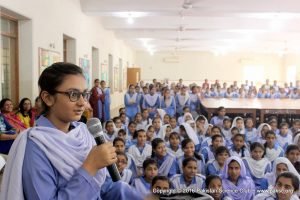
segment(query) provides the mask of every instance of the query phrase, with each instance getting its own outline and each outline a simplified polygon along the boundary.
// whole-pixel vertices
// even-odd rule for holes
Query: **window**
[[[0,75],[1,89],[1,98],[11,98],[14,103],[18,103],[18,93],[19,87],[18,89],[19,82],[18,59],[17,54],[18,56],[18,50],[17,46],[18,42],[18,21],[6,16],[1,16],[1,24],[0,28],[1,32],[1,62],[0,71],[1,77]]]

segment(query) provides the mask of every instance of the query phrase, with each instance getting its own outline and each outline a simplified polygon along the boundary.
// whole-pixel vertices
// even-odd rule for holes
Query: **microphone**
[[[95,140],[98,146],[99,145],[106,143],[106,141],[103,135],[102,126],[100,120],[97,118],[90,118],[87,122],[87,124],[86,124],[89,131],[91,133]],[[116,164],[113,164],[106,167],[111,177],[113,182],[115,182],[121,180],[121,177],[117,167]],[[100,154],[99,156],[101,156]]]

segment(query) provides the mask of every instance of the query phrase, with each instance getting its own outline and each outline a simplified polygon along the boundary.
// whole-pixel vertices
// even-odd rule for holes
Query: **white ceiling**
[[[81,4],[83,12],[92,16],[100,16],[103,24],[105,28],[114,31],[117,37],[124,40],[127,44],[137,50],[164,51],[182,50],[187,51],[209,51],[217,53],[222,53],[230,51],[245,51],[254,52],[277,53],[279,54],[300,52],[300,0],[81,0]],[[132,16],[133,24],[127,22],[129,16]]]

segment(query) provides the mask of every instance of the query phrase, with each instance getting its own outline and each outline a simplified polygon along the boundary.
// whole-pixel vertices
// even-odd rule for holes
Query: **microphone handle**
[[[111,177],[113,182],[115,182],[121,180],[121,177],[117,167],[115,163],[106,167]],[[103,136],[102,135],[98,135],[100,136],[95,137],[95,140],[98,146],[99,145],[104,144],[106,142]]]

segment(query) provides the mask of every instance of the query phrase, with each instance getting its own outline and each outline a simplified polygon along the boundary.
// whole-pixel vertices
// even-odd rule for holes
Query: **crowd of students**
[[[251,118],[243,118],[238,116],[233,119],[229,118],[224,107],[219,107],[217,113],[209,122],[202,112],[200,97],[216,97],[211,93],[222,90],[218,82],[210,85],[206,80],[201,87],[194,85],[184,86],[182,80],[175,84],[159,83],[155,80],[150,84],[140,83],[136,85],[130,85],[124,97],[124,107],[119,110],[119,115],[112,118],[106,112],[105,97],[109,103],[109,92],[105,92],[105,82],[100,82],[97,78],[92,93],[95,98],[90,98],[95,117],[99,118],[103,123],[104,130],[103,134],[107,141],[111,142],[117,151],[117,166],[123,181],[127,183],[143,197],[166,195],[172,191],[192,191],[205,193],[210,195],[216,200],[234,200],[244,198],[245,200],[258,199],[298,199],[299,195],[300,167],[300,119],[294,119],[291,125],[285,122],[278,124],[276,117],[267,122],[255,126]],[[11,99],[3,99],[0,103],[1,114],[0,119],[0,153],[7,154],[12,143],[21,131],[34,125],[34,121],[40,115],[38,98],[35,107],[30,107],[30,100],[25,98],[20,103],[17,113],[13,112]],[[220,97],[245,97],[251,93],[248,97],[271,98],[266,95],[254,95],[255,86],[247,83],[238,88],[235,82],[230,88],[240,95],[216,95]],[[284,88],[285,93],[282,97],[299,98],[293,92],[299,93],[300,85],[298,81],[295,87]],[[274,83],[271,87],[268,81],[261,89],[261,94],[284,91]],[[224,89],[228,90],[225,83]],[[98,89],[102,83],[102,89]]]

